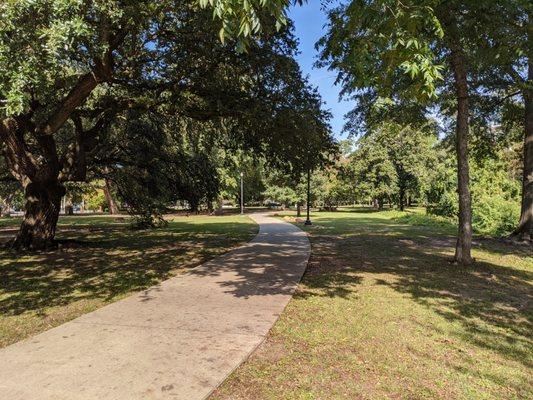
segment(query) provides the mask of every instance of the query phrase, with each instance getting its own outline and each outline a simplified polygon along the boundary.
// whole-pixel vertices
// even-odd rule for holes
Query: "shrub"
[[[473,201],[473,230],[479,233],[489,235],[503,236],[511,233],[515,228],[520,215],[520,207],[518,202],[514,200],[508,200],[500,196],[494,196],[486,195]]]
[[[429,204],[427,208],[428,213],[433,215],[447,217],[451,217],[455,218],[458,214],[458,203],[457,194],[454,192],[447,191],[442,193],[440,197],[436,203]]]
[[[509,173],[510,167],[502,155],[495,159],[488,159],[472,164],[471,173],[472,221],[474,232],[486,235],[499,236],[507,235],[513,231],[519,219],[520,209],[520,182]],[[431,203],[427,206],[428,213],[439,216],[456,218],[458,211],[458,201],[454,176],[455,170],[448,165],[446,168],[442,167],[441,172],[428,190],[428,199]]]

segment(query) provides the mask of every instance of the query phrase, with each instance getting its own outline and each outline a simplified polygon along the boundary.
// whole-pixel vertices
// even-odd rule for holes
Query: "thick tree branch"
[[[84,130],[81,118],[77,115],[72,117],[75,128],[75,140],[68,148],[61,160],[61,171],[59,175],[59,180],[63,182],[66,181],[85,181],[87,173],[87,154],[94,150],[98,143],[98,137],[103,130],[111,123],[113,113],[107,113],[98,120],[92,128]]]
[[[19,180],[24,185],[28,179],[34,177],[37,173],[37,162],[28,150],[23,133],[26,128],[24,118],[7,118],[0,122],[0,138],[3,142],[3,146],[2,150],[4,154],[8,167],[15,178]]]
[[[53,136],[65,123],[76,109],[84,103],[99,83],[111,81],[113,72],[113,52],[116,48],[124,39],[126,35],[126,30],[120,30],[117,34],[113,35],[106,34],[103,38],[107,41],[109,46],[104,56],[100,59],[98,58],[94,60],[94,65],[91,71],[81,76],[76,84],[59,105],[46,122],[36,128],[34,133],[46,158],[51,165],[54,173],[59,171],[60,165],[56,144]]]

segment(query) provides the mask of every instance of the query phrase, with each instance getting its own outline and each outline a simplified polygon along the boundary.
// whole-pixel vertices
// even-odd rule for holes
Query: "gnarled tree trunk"
[[[65,194],[65,188],[57,181],[49,181],[47,182],[30,182],[25,188],[25,215],[16,238],[13,244],[15,248],[35,249],[40,250],[55,247],[55,243],[54,239],[60,210],[61,197]]]
[[[84,131],[79,117],[74,116],[76,110],[83,105],[96,87],[103,82],[108,82],[112,79],[114,66],[113,53],[126,37],[128,31],[117,27],[115,33],[104,27],[102,37],[108,49],[102,57],[93,59],[93,69],[79,77],[63,99],[58,102],[53,111],[43,109],[41,104],[46,99],[35,99],[25,113],[0,119],[0,142],[7,165],[11,173],[24,187],[26,200],[25,216],[13,245],[20,248],[41,249],[54,246],[54,238],[60,209],[61,197],[66,193],[62,182],[85,180],[86,171],[85,154],[92,150],[98,143],[98,132],[109,121],[102,116],[91,129]],[[65,124],[69,119],[73,119],[77,135],[64,154],[59,153],[54,136]],[[43,111],[35,112],[40,107]],[[28,92],[32,92],[30,84]]]

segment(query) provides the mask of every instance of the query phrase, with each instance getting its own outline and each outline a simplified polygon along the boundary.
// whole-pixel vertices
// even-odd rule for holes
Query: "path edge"
[[[250,359],[250,358],[261,345],[265,342],[273,328],[280,319],[282,314],[292,300],[295,292],[297,291],[300,284],[306,272],[309,265],[309,261],[312,253],[311,242],[309,238],[309,233],[305,231],[296,225],[286,221],[282,221],[292,225],[299,229],[300,231],[305,233],[305,237],[309,245],[309,252],[307,258],[305,261],[305,268],[298,280],[294,291],[291,295],[291,297],[283,309],[276,318],[266,334],[262,336],[261,340],[231,369],[226,376],[221,379],[210,391],[202,400],[208,400],[215,391],[242,365]],[[275,218],[274,216],[266,214],[270,217]],[[260,233],[260,229],[257,234],[258,236]]]

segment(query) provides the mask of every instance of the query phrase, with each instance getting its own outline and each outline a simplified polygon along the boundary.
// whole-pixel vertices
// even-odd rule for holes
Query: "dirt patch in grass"
[[[201,263],[249,240],[257,233],[257,225],[246,217],[236,216],[210,217],[204,216],[174,218],[166,228],[149,231],[131,231],[126,220],[121,223],[87,217],[68,217],[63,220],[57,237],[63,242],[57,251],[34,253],[19,253],[8,250],[0,250],[0,348],[60,324],[135,292],[145,289],[186,269]]]
[[[308,228],[313,250],[309,267],[296,294],[260,349],[213,395],[213,399],[495,399],[528,399],[533,397],[533,261],[531,248],[510,245],[496,239],[476,238],[474,253],[477,263],[469,269],[450,264],[455,242],[447,230],[438,226],[411,226],[393,221],[389,213],[336,213],[314,214],[314,225]],[[271,359],[263,356],[271,351],[279,355]]]

